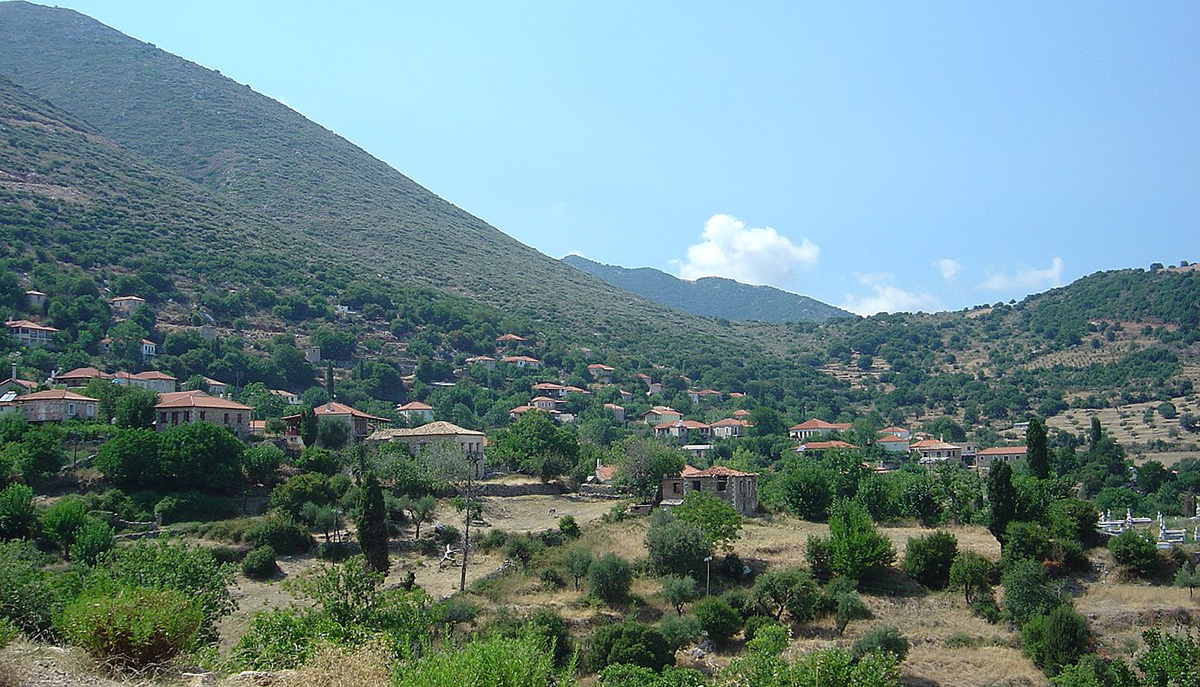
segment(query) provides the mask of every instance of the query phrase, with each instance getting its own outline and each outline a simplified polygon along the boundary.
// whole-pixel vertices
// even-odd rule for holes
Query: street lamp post
[[[713,561],[713,556],[709,556],[704,559],[706,566],[706,596],[710,595],[711,564],[712,559]]]

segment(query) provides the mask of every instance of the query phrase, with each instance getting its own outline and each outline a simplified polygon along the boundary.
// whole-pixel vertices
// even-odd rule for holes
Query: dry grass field
[[[1071,409],[1048,419],[1046,424],[1051,428],[1077,434],[1088,434],[1093,416],[1098,417],[1104,430],[1119,443],[1127,447],[1135,447],[1130,452],[1136,460],[1156,459],[1168,465],[1184,457],[1200,457],[1200,451],[1193,449],[1176,450],[1164,452],[1147,452],[1137,448],[1159,440],[1175,446],[1190,444],[1193,448],[1200,443],[1200,435],[1189,434],[1180,427],[1179,418],[1165,419],[1156,411],[1161,402],[1153,401],[1103,409]],[[1171,400],[1179,414],[1200,412],[1200,394]]]

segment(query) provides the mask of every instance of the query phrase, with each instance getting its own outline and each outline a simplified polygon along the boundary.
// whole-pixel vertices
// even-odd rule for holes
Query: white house
[[[396,406],[395,410],[409,422],[427,423],[432,421],[434,416],[434,408],[427,404],[417,401],[412,401],[405,404]]]
[[[21,345],[29,347],[40,347],[52,344],[54,336],[59,330],[53,327],[46,326],[27,320],[11,320],[6,323],[10,334],[16,338]]]

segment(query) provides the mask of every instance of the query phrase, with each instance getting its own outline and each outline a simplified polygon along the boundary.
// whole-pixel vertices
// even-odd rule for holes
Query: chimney
[[[11,366],[11,379],[16,380],[18,376],[18,364],[14,361]]]

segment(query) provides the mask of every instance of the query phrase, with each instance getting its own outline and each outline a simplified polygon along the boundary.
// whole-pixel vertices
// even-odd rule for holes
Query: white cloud
[[[883,312],[893,313],[898,312],[929,311],[938,309],[938,300],[928,292],[916,293],[905,290],[890,283],[892,275],[885,273],[855,274],[860,284],[870,287],[871,293],[865,296],[846,295],[840,307],[860,315],[867,316]]]
[[[950,258],[943,258],[932,264],[937,267],[945,281],[953,281],[961,271],[962,265],[957,260]]]
[[[989,277],[981,284],[983,288],[995,291],[1003,291],[1015,289],[1026,289],[1030,290],[1060,286],[1062,281],[1063,260],[1059,257],[1054,257],[1049,268],[1043,269],[1037,269],[1025,267],[1019,268],[1014,275],[996,274]]]
[[[820,248],[806,238],[797,245],[771,227],[747,228],[743,222],[729,215],[719,214],[708,219],[701,235],[701,241],[688,248],[686,260],[671,262],[678,267],[679,275],[686,279],[695,279],[706,276],[719,276],[746,283],[793,289],[797,273],[817,264]]]

